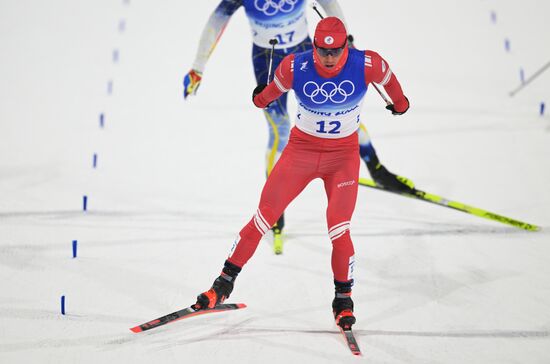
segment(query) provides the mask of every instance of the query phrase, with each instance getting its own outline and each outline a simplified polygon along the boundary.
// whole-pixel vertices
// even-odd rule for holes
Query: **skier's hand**
[[[183,94],[185,100],[190,94],[196,94],[202,78],[202,73],[193,69],[192,68],[185,76],[183,82],[183,88],[184,86]]]
[[[252,98],[254,102],[254,98],[264,90],[267,86],[267,84],[258,84],[253,91],[253,93]]]
[[[347,38],[348,42],[348,47],[353,49],[357,49],[356,48],[354,44],[354,39],[353,35],[349,34],[348,34]]]
[[[409,108],[409,102],[407,97],[404,97],[404,100],[401,100],[401,101],[394,104],[390,104],[386,106],[386,109],[391,111],[393,115],[401,115],[405,113]]]
[[[253,90],[252,99],[254,105],[260,108],[266,108],[270,106],[272,102],[271,102],[264,107],[256,102],[255,101],[256,96],[260,94],[268,85],[266,84],[260,84]]]

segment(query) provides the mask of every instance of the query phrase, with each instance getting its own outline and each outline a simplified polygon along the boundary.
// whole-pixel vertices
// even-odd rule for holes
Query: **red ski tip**
[[[135,326],[137,327],[130,328],[131,331],[135,333],[138,333],[143,331],[140,326]]]

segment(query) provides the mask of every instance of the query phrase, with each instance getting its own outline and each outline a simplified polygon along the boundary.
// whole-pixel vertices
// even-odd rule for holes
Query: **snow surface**
[[[400,118],[389,116],[377,94],[369,91],[363,115],[381,160],[389,169],[412,179],[420,189],[544,227],[541,232],[530,233],[449,209],[366,188],[360,189],[352,230],[356,250],[355,331],[364,356],[352,357],[333,323],[330,306],[333,294],[330,251],[324,216],[326,197],[317,180],[288,208],[284,255],[274,256],[267,235],[239,278],[230,301],[249,304],[245,310],[184,320],[140,335],[129,332],[130,327],[191,304],[198,293],[208,288],[219,272],[234,238],[255,210],[264,180],[263,156],[268,132],[261,111],[252,106],[251,35],[242,9],[235,15],[211,58],[197,96],[183,102],[181,80],[191,66],[202,28],[218,1],[65,0],[0,1],[0,363],[353,363],[550,363],[550,148],[549,117],[538,115],[541,101],[549,102],[550,70],[512,98],[507,93],[518,86],[521,67],[527,77],[550,60],[550,2],[533,0],[385,1],[339,0],[358,47],[376,50],[390,62],[413,106]],[[71,240],[79,240],[78,258],[71,259]],[[65,295],[67,315],[60,315],[60,296]],[[87,194],[89,211],[82,212],[82,196]],[[104,113],[105,127],[99,128],[99,114]],[[94,152],[98,157],[96,170],[91,166]],[[310,27],[318,20],[310,11]]]

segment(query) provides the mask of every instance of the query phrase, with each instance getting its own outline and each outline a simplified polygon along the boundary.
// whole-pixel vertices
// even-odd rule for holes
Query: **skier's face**
[[[337,65],[339,60],[342,56],[344,47],[336,48],[326,48],[316,47],[316,50],[322,65],[327,68],[331,68]]]

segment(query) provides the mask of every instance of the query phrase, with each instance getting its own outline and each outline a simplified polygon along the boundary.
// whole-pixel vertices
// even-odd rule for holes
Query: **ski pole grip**
[[[275,45],[279,43],[278,42],[276,38],[273,38],[269,40],[269,44],[272,45],[271,51],[270,53],[269,66],[267,80],[267,85],[269,85],[271,76],[273,60],[273,56]]]
[[[312,7],[317,14],[318,14],[321,19],[324,19],[323,15],[320,12],[317,7],[317,3],[315,2],[313,2]]]

